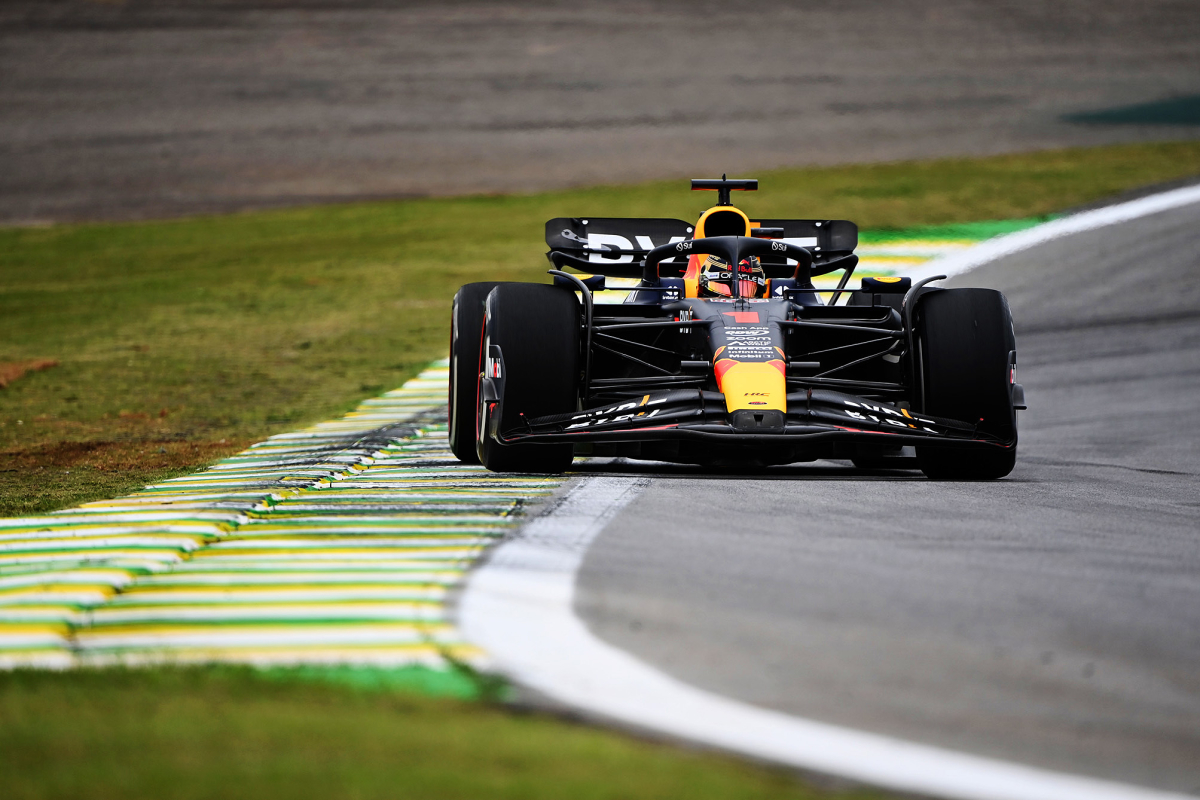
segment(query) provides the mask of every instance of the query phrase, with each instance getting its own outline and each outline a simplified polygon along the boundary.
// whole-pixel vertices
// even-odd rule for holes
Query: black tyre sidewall
[[[1015,412],[1012,402],[1008,355],[1017,349],[1008,303],[1001,292],[989,289],[946,289],[922,297],[918,311],[917,333],[920,341],[924,410],[928,414],[979,424],[981,430],[1013,444],[1010,448],[997,447],[994,451],[962,450],[928,447],[917,447],[918,464],[929,477],[983,479],[1002,477],[1010,472],[1015,462],[1017,432]]]
[[[486,300],[489,294],[501,282],[478,282],[463,285],[454,296],[452,308],[448,404],[447,410],[450,448],[459,461],[470,464],[478,463],[476,440],[476,416],[478,408],[477,395],[480,359],[480,347],[484,322]]]
[[[487,297],[484,333],[486,344],[500,346],[504,364],[504,384],[499,430],[504,431],[519,427],[522,413],[525,419],[574,411],[577,407],[579,384],[579,304],[573,292],[555,286],[511,283],[496,287]],[[485,467],[497,471],[540,472],[561,472],[571,465],[573,445],[501,445],[485,435],[478,439],[478,457]]]

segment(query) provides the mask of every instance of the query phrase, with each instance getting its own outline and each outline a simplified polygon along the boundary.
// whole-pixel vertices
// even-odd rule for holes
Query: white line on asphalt
[[[1184,800],[1185,796],[1081,777],[956,752],[808,720],[760,708],[688,686],[594,636],[572,611],[576,576],[590,542],[650,481],[644,478],[594,477],[580,480],[557,506],[529,523],[517,535],[493,550],[487,563],[473,574],[459,605],[459,627],[466,640],[485,649],[495,669],[556,700],[620,722],[795,767],[851,778],[865,783],[936,796],[976,800]]]
[[[1200,185],[1194,185],[1065,217],[1021,231],[987,240],[964,250],[935,259],[907,273],[914,282],[933,275],[955,276],[1005,256],[1063,237],[1155,214],[1200,202]]]

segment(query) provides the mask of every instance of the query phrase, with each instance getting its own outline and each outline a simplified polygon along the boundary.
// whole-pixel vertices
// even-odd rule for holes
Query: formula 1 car
[[[720,467],[754,467],[824,459],[847,459],[861,467],[919,468],[932,479],[996,479],[1013,470],[1017,444],[1016,408],[1024,408],[1024,391],[1016,381],[1016,344],[1010,310],[1000,291],[975,288],[939,288],[904,278],[863,278],[859,289],[846,288],[856,265],[857,226],[846,220],[753,219],[730,202],[730,192],[757,190],[757,180],[692,180],[692,190],[717,190],[719,200],[693,224],[670,219],[558,218],[545,225],[553,284],[481,282],[464,285],[453,298],[448,433],[456,457],[498,471],[550,473],[565,471],[574,456],[614,456]],[[597,303],[597,294],[614,291],[605,279],[636,278],[623,303]],[[836,289],[818,291],[811,278],[842,271]]]

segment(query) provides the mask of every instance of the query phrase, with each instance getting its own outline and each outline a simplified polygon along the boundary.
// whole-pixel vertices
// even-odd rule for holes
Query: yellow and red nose
[[[786,366],[784,361],[778,359],[765,362],[738,362],[731,359],[717,358],[714,368],[719,389],[725,397],[727,412],[746,409],[755,410],[778,410],[786,412]]]

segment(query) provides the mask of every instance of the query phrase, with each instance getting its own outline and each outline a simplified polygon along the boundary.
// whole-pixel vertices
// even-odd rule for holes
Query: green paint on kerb
[[[467,669],[434,669],[419,665],[396,668],[379,668],[363,666],[306,666],[293,667],[273,667],[260,670],[261,674],[270,679],[282,682],[321,682],[347,686],[369,692],[416,692],[430,696],[470,700],[488,700],[503,699],[510,693],[508,687],[491,676],[484,676]]]
[[[891,244],[912,241],[960,241],[973,243],[997,236],[1021,231],[1054,219],[1055,214],[1014,220],[996,220],[944,225],[924,226],[892,230],[860,230],[859,235],[860,243],[866,245]]]

